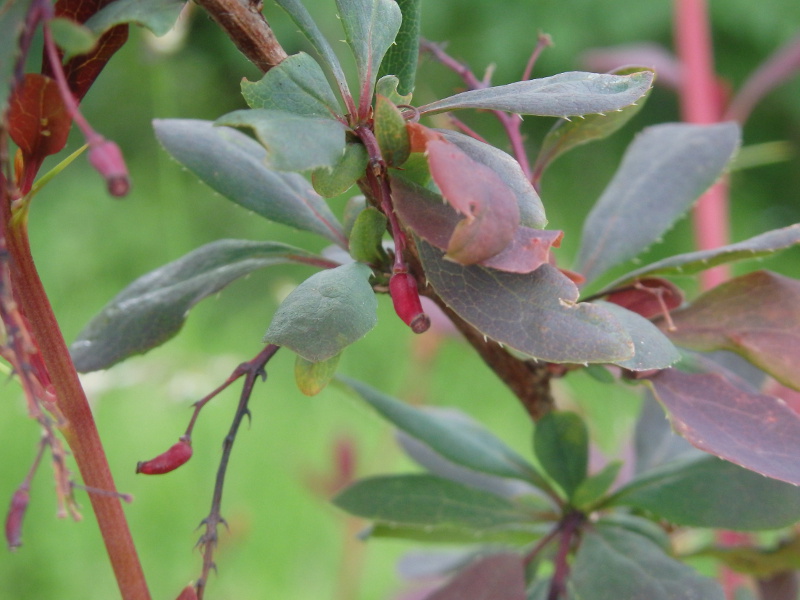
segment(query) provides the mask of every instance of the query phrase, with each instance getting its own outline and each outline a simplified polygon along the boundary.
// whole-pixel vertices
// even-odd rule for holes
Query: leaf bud
[[[192,447],[189,439],[182,437],[180,441],[160,455],[150,460],[137,463],[136,473],[149,474],[147,475],[164,474],[173,471],[188,461],[192,455]]]
[[[430,318],[423,311],[416,281],[408,272],[397,272],[392,275],[389,284],[389,289],[396,313],[416,333],[422,333],[428,330],[430,326]]]

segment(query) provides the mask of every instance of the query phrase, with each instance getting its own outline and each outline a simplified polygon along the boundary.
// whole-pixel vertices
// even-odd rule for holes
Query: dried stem
[[[212,18],[227,34],[241,52],[249,60],[264,73],[281,63],[288,55],[278,41],[269,24],[261,12],[262,6],[261,1],[241,0],[196,0],[196,3],[204,8]]]
[[[266,379],[265,365],[280,348],[275,345],[269,345],[253,359],[238,366],[225,384],[213,392],[212,397],[236,379],[244,375],[245,379],[237,408],[230,429],[223,442],[223,450],[217,474],[210,513],[200,524],[205,526],[205,531],[198,543],[203,553],[203,562],[202,575],[195,585],[198,599],[202,600],[210,571],[216,567],[212,557],[218,541],[218,525],[226,523],[221,514],[221,502],[227,468],[233,445],[240,425],[245,416],[250,416],[248,405],[256,380],[260,377]],[[193,425],[197,412],[210,398],[206,397],[199,402],[189,430]]]

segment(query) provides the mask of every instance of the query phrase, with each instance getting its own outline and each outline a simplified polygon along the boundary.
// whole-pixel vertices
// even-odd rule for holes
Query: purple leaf
[[[696,447],[746,468],[773,478],[800,485],[800,416],[780,398],[748,391],[735,386],[719,374],[691,374],[672,369],[660,372],[649,380],[657,397],[667,410],[674,429]]]
[[[532,273],[524,275],[497,271],[473,265],[465,267],[444,259],[440,251],[419,240],[418,247],[424,270],[429,282],[440,296],[454,311],[488,337],[532,357],[552,362],[584,363],[595,362],[607,363],[628,359],[634,356],[633,341],[619,322],[604,308],[587,303],[578,303],[578,290],[574,283],[554,267],[545,264]]]
[[[526,600],[524,567],[522,557],[513,553],[492,554],[476,561],[463,570],[444,586],[429,596],[425,600]]]
[[[800,362],[800,281],[765,271],[758,271],[731,280],[702,295],[687,308],[673,313],[672,318],[676,329],[667,333],[676,344],[699,351],[730,350],[739,354],[789,387],[800,389],[800,371],[797,367]]]

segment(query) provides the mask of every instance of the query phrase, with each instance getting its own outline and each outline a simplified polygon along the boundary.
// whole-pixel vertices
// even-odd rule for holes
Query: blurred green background
[[[131,195],[123,201],[111,200],[83,156],[35,199],[30,222],[34,255],[68,341],[115,294],[137,276],[218,238],[274,239],[318,249],[320,241],[254,217],[198,183],[160,149],[151,131],[151,118],[213,118],[244,105],[238,91],[240,79],[260,77],[199,9],[191,17],[186,37],[174,50],[157,50],[149,36],[135,29],[128,44],[112,61],[82,105],[96,129],[122,145],[135,183]],[[396,448],[389,428],[355,401],[335,389],[307,399],[293,387],[293,357],[287,351],[269,363],[269,382],[258,385],[252,401],[253,425],[242,428],[236,443],[222,507],[231,531],[223,532],[209,599],[374,600],[393,598],[408,585],[395,574],[394,561],[416,544],[377,540],[364,544],[351,538],[360,527],[328,504],[323,481],[333,473],[333,448],[342,439],[355,444],[358,475],[414,469]],[[180,336],[159,349],[84,379],[119,488],[137,499],[126,508],[154,598],[170,599],[199,574],[201,558],[193,546],[200,532],[194,530],[208,511],[221,442],[229,426],[238,393],[235,387],[204,409],[194,435],[195,457],[183,468],[165,478],[134,476],[135,462],[156,455],[176,441],[188,422],[191,404],[222,382],[236,365],[258,353],[262,336],[281,297],[312,270],[275,266],[238,283],[196,307]],[[591,0],[439,0],[423,6],[423,34],[430,40],[448,42],[448,51],[480,73],[493,64],[495,84],[519,78],[540,29],[552,35],[556,46],[546,51],[534,70],[538,77],[581,68],[580,54],[594,47],[649,41],[671,46],[671,3],[667,1]],[[432,345],[412,336],[382,297],[378,327],[343,355],[340,371],[411,401],[456,406],[477,418],[526,455],[531,427],[517,402],[465,345],[450,337]],[[35,478],[21,549],[0,557],[0,599],[101,600],[118,596],[85,493],[76,493],[86,516],[82,523],[56,519],[51,471],[46,464]],[[679,118],[675,96],[659,87],[634,121],[612,139],[581,148],[558,160],[543,179],[543,197],[552,227],[567,231],[559,261],[565,266],[576,249],[581,221],[611,176],[627,143],[642,126]],[[750,0],[711,2],[718,70],[735,90],[762,60],[800,31],[800,4],[793,0],[762,0],[756,10]],[[735,240],[800,221],[800,157],[732,175],[733,228]],[[601,450],[617,453],[639,406],[631,392],[577,375],[557,386],[561,403],[586,413]],[[0,426],[0,502],[7,502],[32,461],[39,432],[27,417],[19,388],[12,380],[3,387]],[[787,139],[800,149],[800,78],[794,78],[761,103],[744,129],[745,144]],[[446,96],[462,86],[456,76],[426,58],[421,62],[415,103]],[[296,29],[271,3],[264,10],[289,54],[307,48]],[[654,258],[692,248],[689,223],[684,219],[650,255]],[[330,40],[342,39],[332,0],[306,2]],[[737,266],[737,273],[762,266],[800,277],[797,250],[762,263]],[[504,141],[489,115],[473,115],[467,121],[496,144]],[[524,128],[533,153],[552,120],[527,118]],[[346,61],[346,45],[334,45]],[[331,203],[340,213],[345,199]],[[83,142],[73,134],[70,149]]]

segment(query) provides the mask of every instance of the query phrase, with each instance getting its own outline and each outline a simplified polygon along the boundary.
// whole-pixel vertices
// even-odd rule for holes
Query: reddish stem
[[[690,123],[708,124],[719,122],[722,117],[721,96],[714,69],[712,39],[705,0],[675,0],[675,36],[676,50],[681,66],[680,102],[683,121]],[[730,239],[729,209],[727,185],[723,182],[718,182],[699,199],[694,212],[694,232],[696,245],[699,250],[710,249],[728,244]],[[726,264],[702,272],[700,278],[702,288],[709,289],[729,278],[731,272]]]
[[[58,407],[66,420],[60,428],[71,450],[86,485],[99,490],[116,491],[115,485],[92,413],[55,317],[37,272],[31,255],[26,226],[23,218],[10,227],[11,217],[8,204],[3,203],[2,216],[6,229],[8,249],[13,258],[12,281],[24,313],[29,320],[33,336],[38,346],[58,400]],[[123,600],[149,600],[150,596],[119,497],[100,494],[89,494],[90,499]]]

